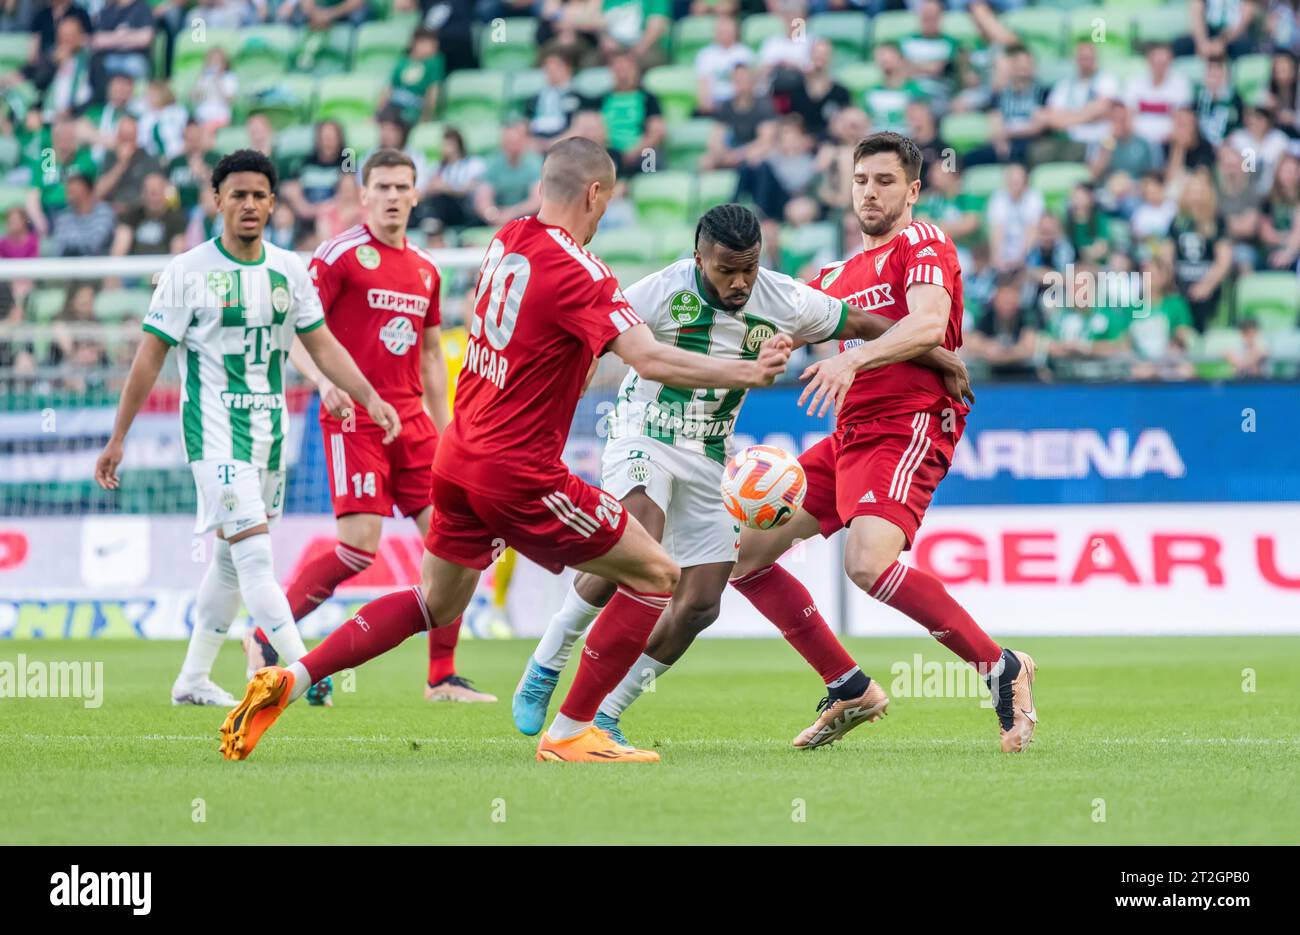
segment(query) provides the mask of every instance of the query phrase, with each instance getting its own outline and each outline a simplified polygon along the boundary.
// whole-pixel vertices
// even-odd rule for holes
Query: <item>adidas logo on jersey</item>
[[[937,257],[937,253],[932,246],[927,246],[921,250],[915,255],[914,259],[918,259],[926,257]]]
[[[876,503],[877,501],[873,491],[870,490],[860,498],[859,503]]]

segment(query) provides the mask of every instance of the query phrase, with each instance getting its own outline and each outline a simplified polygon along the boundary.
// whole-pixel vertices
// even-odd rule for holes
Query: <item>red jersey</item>
[[[363,223],[320,245],[308,266],[324,308],[326,323],[376,390],[405,420],[423,413],[423,386],[420,365],[425,330],[440,325],[440,275],[431,255],[408,241],[402,250],[383,243]],[[365,408],[356,407],[358,424],[371,422]],[[322,405],[322,419],[328,422],[332,419]]]
[[[962,343],[963,294],[960,265],[953,244],[940,229],[928,223],[914,222],[885,244],[824,267],[808,285],[845,301],[851,306],[899,320],[908,313],[905,290],[916,282],[942,286],[950,294],[952,305],[942,347],[955,351]],[[939,412],[950,407],[963,416],[970,411],[963,401],[949,398],[939,373],[906,360],[856,374],[836,423],[846,425],[890,416],[923,412]],[[863,342],[855,340],[841,343],[841,350]]]
[[[625,299],[611,270],[560,228],[527,216],[504,225],[492,240],[480,270],[462,369],[456,386],[454,416],[439,444],[434,463],[435,472],[475,491],[494,496],[555,489],[569,475],[561,456],[590,365],[614,338],[642,322]]]

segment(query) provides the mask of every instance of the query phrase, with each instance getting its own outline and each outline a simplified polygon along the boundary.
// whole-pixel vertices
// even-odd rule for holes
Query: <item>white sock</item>
[[[195,608],[195,620],[179,680],[190,684],[210,678],[212,667],[240,605],[239,579],[232,560],[228,543],[217,538],[215,553],[198,590]]]
[[[589,603],[579,595],[575,587],[571,586],[561,609],[551,619],[533,654],[534,660],[540,665],[557,672],[565,669],[574,645],[592,623],[602,608]]]
[[[311,685],[310,675],[303,664],[299,661],[295,661],[287,667],[294,679],[294,684],[290,694],[290,702],[295,701],[307,692]]]
[[[620,682],[605,698],[600,705],[599,709],[601,713],[616,719],[660,676],[669,670],[672,665],[659,662],[643,653]]]
[[[576,736],[591,726],[592,721],[580,722],[567,717],[558,712],[547,733],[552,740],[565,740]]]
[[[229,547],[238,574],[240,590],[247,610],[266,635],[272,646],[284,662],[295,662],[307,651],[293,618],[288,600],[274,576],[270,534],[258,534],[239,541]]]

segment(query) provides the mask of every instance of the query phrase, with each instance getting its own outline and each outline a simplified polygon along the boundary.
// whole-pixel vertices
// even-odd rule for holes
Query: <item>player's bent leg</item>
[[[763,530],[746,527],[742,529],[738,556],[731,578],[739,578],[777,562],[795,543],[821,536],[822,530],[817,518],[801,509],[784,525],[770,529]]]
[[[306,650],[293,618],[288,601],[274,574],[271,542],[268,525],[263,523],[248,529],[233,533],[227,531],[224,537],[229,544],[232,561],[239,579],[239,585],[244,604],[252,618],[259,623],[276,652],[287,661],[292,662],[300,658]]]
[[[211,669],[240,605],[239,580],[226,542],[218,537],[215,542],[214,555],[198,591],[195,607],[195,622],[181,671],[170,690],[173,705],[190,704],[230,707],[236,704],[236,698],[211,680]]]

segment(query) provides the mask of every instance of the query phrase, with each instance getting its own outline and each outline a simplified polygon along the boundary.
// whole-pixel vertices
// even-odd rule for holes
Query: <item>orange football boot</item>
[[[226,717],[220,729],[221,737],[220,751],[225,758],[235,760],[247,759],[264,733],[275,721],[290,702],[295,677],[286,669],[278,667],[267,667],[257,671],[248,684],[244,698]]]
[[[658,752],[621,745],[614,740],[603,730],[592,725],[572,738],[561,740],[552,740],[548,733],[543,733],[537,749],[536,759],[540,761],[561,762],[647,763],[661,761]]]

